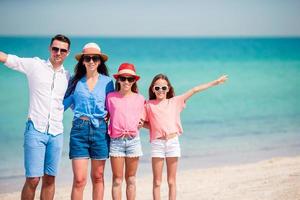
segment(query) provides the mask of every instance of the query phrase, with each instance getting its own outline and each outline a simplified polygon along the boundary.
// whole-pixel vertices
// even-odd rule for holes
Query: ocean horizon
[[[180,138],[182,151],[182,157],[179,162],[180,169],[201,168],[252,162],[276,157],[300,155],[300,37],[223,38],[184,38],[180,37],[164,38],[144,37],[140,38],[128,37],[111,37],[107,38],[89,37],[71,37],[71,52],[64,65],[72,74],[76,63],[74,55],[80,52],[85,43],[94,42],[99,44],[103,52],[109,56],[107,63],[110,76],[116,72],[119,65],[123,62],[129,62],[134,64],[141,78],[137,85],[141,94],[148,98],[147,90],[153,77],[159,73],[164,73],[169,77],[177,95],[199,84],[211,81],[226,73],[230,77],[227,83],[207,90],[193,96],[188,102],[181,116],[184,132]],[[28,85],[25,75],[7,68],[0,63],[0,112],[1,116],[0,123],[0,193],[19,190],[24,181],[23,156],[23,134],[27,117],[28,101]],[[21,57],[32,57],[36,56],[47,60],[50,37],[8,37],[0,36],[0,51],[17,55]],[[71,163],[68,157],[68,146],[72,117],[72,113],[69,109],[64,116],[64,145],[59,182],[69,181],[72,176]],[[144,155],[141,159],[139,170],[139,175],[151,173],[149,136],[147,130],[143,129],[140,134],[142,141]],[[109,162],[107,162],[106,173],[110,176]]]

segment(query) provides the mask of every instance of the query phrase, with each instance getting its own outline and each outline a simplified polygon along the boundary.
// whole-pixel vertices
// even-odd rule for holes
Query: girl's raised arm
[[[228,76],[226,75],[222,75],[222,76],[215,80],[207,83],[201,84],[189,90],[185,93],[183,94],[184,98],[184,101],[186,101],[193,95],[199,92],[207,89],[213,86],[214,86],[224,83],[228,78]]]

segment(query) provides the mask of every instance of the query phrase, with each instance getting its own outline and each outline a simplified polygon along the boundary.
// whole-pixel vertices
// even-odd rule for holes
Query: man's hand
[[[7,54],[5,54],[5,53],[0,51],[0,62],[5,63],[7,60]]]

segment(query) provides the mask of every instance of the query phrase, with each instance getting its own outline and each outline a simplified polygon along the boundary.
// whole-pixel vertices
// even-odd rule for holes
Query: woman
[[[83,199],[83,191],[86,184],[89,158],[91,159],[91,176],[93,188],[93,199],[103,199],[104,189],[104,180],[103,176],[106,159],[109,157],[109,137],[107,133],[107,124],[105,120],[107,115],[107,111],[105,107],[106,95],[110,92],[114,90],[112,79],[108,75],[108,71],[105,63],[109,57],[102,53],[99,46],[94,43],[88,43],[83,48],[82,53],[77,54],[75,57],[78,61],[78,62],[75,68],[75,74],[71,80],[64,101],[65,110],[71,106],[74,112],[74,117],[70,137],[70,149],[69,156],[72,161],[73,174],[74,174],[72,191],[71,195],[71,199]]]

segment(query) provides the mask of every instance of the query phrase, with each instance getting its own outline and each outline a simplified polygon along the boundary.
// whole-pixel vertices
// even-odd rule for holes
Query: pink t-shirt
[[[108,132],[111,138],[117,138],[126,135],[136,136],[138,133],[138,124],[143,115],[144,109],[145,100],[143,96],[139,94],[134,93],[128,96],[122,96],[119,92],[115,91],[108,94],[107,99],[106,105],[110,116],[110,120]]]
[[[145,114],[144,119],[149,122],[150,128],[150,142],[155,139],[158,138],[163,137],[167,135],[173,133],[177,133],[179,136],[183,131],[181,123],[180,114],[185,106],[184,96],[176,96],[174,97],[169,99],[161,100],[163,101],[153,100],[148,100],[145,106]]]

